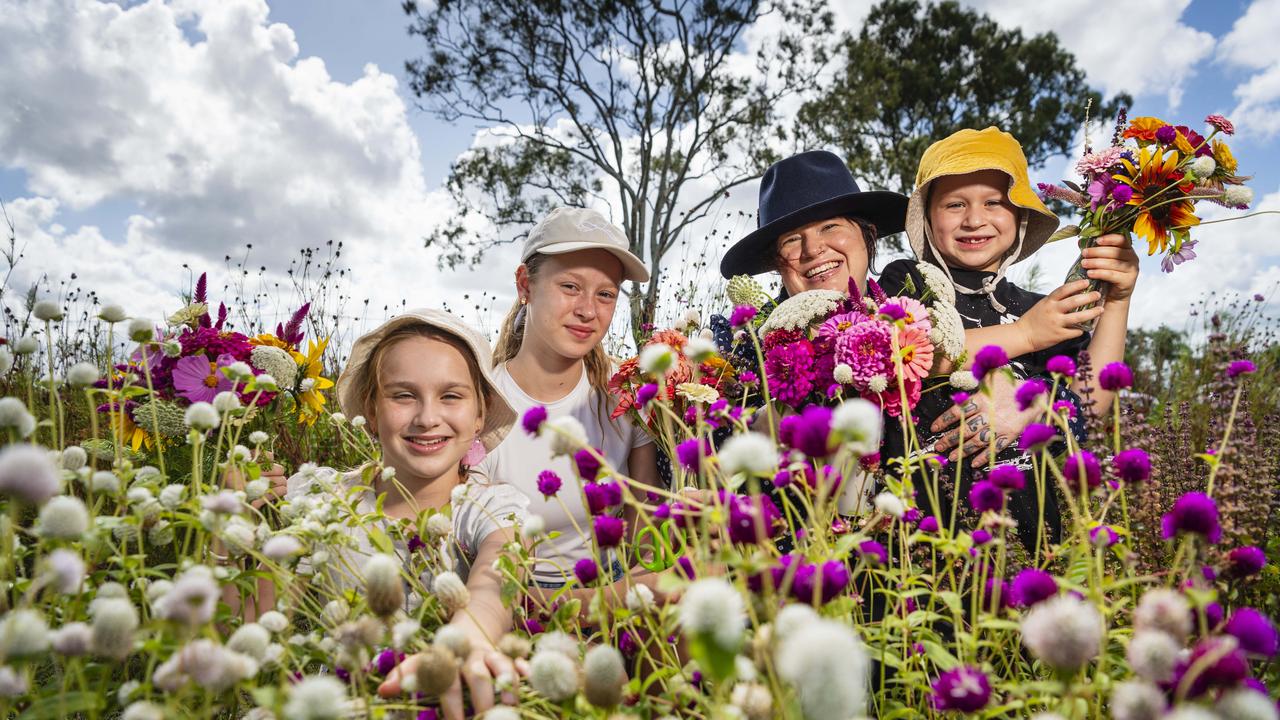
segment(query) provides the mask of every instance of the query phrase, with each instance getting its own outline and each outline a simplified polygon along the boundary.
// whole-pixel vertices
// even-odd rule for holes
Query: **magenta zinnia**
[[[795,407],[801,405],[813,388],[815,374],[813,368],[814,356],[812,344],[807,340],[799,340],[794,342],[774,347],[767,351],[765,361],[765,370],[769,383],[770,389],[777,400]]]
[[[854,386],[863,389],[867,388],[872,378],[878,375],[888,378],[894,376],[892,358],[892,338],[890,326],[882,321],[865,321],[854,326],[837,336],[835,342],[835,363],[847,365],[851,368]]]

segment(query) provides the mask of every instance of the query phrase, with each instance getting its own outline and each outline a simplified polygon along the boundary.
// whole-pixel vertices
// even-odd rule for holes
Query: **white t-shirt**
[[[590,543],[575,527],[591,534],[591,520],[576,483],[577,475],[571,457],[552,458],[550,438],[529,436],[518,425],[472,472],[480,477],[514,486],[530,499],[528,513],[544,518],[547,532],[559,531],[560,537],[543,541],[538,547],[533,580],[548,583],[566,582],[572,575],[573,563],[589,555]],[[504,364],[494,370],[494,382],[519,416],[535,405],[545,406],[549,419],[572,415],[585,427],[587,443],[596,448],[616,472],[629,475],[628,457],[632,449],[651,443],[653,438],[625,417],[609,419],[609,401],[600,402],[598,393],[591,388],[585,368],[577,385],[561,399],[545,403],[530,398],[513,379]],[[542,470],[553,470],[564,482],[557,496],[548,500],[538,491],[537,480]],[[608,565],[603,565],[601,574],[607,574]]]
[[[340,586],[361,587],[364,578],[358,575],[364,559],[378,552],[361,526],[349,517],[342,517],[337,508],[345,507],[343,500],[351,488],[362,484],[360,469],[341,474],[331,468],[309,466],[289,478],[285,498],[288,503],[282,510],[286,519],[296,522],[314,521],[321,527],[335,522],[347,525],[343,532],[355,541],[329,550],[343,553],[343,560],[324,563],[326,569]],[[454,570],[465,582],[483,540],[498,529],[524,523],[529,499],[509,485],[480,482],[472,477],[453,489],[450,500],[452,532],[440,542],[440,556],[445,558],[444,569]],[[362,515],[374,514],[376,499],[371,491],[364,491],[357,500],[356,511]],[[405,542],[393,539],[394,551],[409,568],[409,550]],[[420,577],[425,586],[430,587],[432,574],[428,571]],[[382,519],[379,529],[386,533],[388,519]]]

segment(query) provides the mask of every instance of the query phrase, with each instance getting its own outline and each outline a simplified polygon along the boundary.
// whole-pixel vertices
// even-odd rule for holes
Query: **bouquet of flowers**
[[[112,377],[98,381],[99,387],[122,390],[119,397],[98,407],[99,412],[107,414],[116,437],[135,452],[184,437],[188,429],[184,419],[188,407],[197,402],[211,403],[221,412],[246,406],[245,420],[279,398],[288,399],[297,410],[299,423],[312,424],[320,415],[326,400],[322,391],[333,386],[333,381],[322,376],[322,356],[328,340],[309,341],[306,353],[302,353],[302,325],[310,304],[302,305],[286,323],[278,325],[275,332],[250,336],[225,328],[229,309],[220,302],[216,321],[208,311],[206,275],[200,275],[190,304],[169,317],[166,329],[141,327],[131,336],[140,344],[126,362],[115,366]]]
[[[1079,208],[1084,217],[1079,224],[1061,228],[1050,240],[1078,237],[1081,250],[1088,248],[1096,237],[1111,233],[1134,234],[1147,241],[1148,255],[1163,254],[1162,269],[1170,273],[1175,266],[1195,257],[1195,241],[1190,239],[1190,229],[1202,222],[1196,214],[1196,204],[1203,200],[1238,209],[1247,209],[1253,198],[1253,192],[1242,184],[1250,178],[1237,175],[1238,163],[1226,141],[1217,136],[1234,134],[1234,125],[1222,115],[1209,115],[1204,121],[1211,129],[1207,137],[1184,125],[1173,125],[1154,117],[1138,117],[1128,122],[1122,109],[1110,145],[1096,152],[1088,148],[1075,168],[1082,178],[1080,185],[1066,180],[1063,185],[1039,184],[1042,196],[1065,201]],[[1068,274],[1067,281],[1087,278],[1079,258]]]
[[[809,404],[827,404],[851,396],[859,396],[876,404],[893,417],[914,408],[920,397],[923,380],[929,375],[934,359],[933,323],[928,306],[910,297],[887,297],[874,281],[868,281],[869,297],[862,297],[853,281],[848,295],[828,289],[803,292],[780,303],[760,328],[764,372],[772,398],[797,410]]]
[[[638,412],[654,398],[661,396],[681,418],[692,424],[697,408],[726,407],[728,402],[727,397],[740,395],[742,391],[734,366],[716,353],[715,345],[709,338],[699,335],[689,338],[679,329],[662,329],[654,332],[647,338],[636,356],[625,360],[611,378],[608,385],[610,392],[618,401],[611,413],[611,419],[633,411],[639,421],[655,430],[655,415]],[[650,376],[660,378],[660,382],[649,381]]]

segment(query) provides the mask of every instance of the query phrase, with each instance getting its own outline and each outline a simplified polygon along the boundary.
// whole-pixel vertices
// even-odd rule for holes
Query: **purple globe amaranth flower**
[[[712,455],[712,450],[709,441],[704,439],[690,438],[678,444],[676,448],[677,460],[682,467],[691,472],[699,472],[701,460]]]
[[[574,564],[573,571],[575,576],[580,584],[585,585],[589,585],[595,582],[599,576],[599,566],[594,558],[581,558]]]
[[[617,647],[620,652],[627,657],[632,657],[638,652],[641,646],[634,633],[629,630],[623,629],[619,635]]]
[[[951,400],[954,405],[960,406],[965,404],[971,396],[968,392],[959,391],[951,394]]]
[[[982,709],[989,703],[991,692],[991,685],[987,676],[981,669],[971,666],[961,666],[944,672],[932,683],[932,704],[937,711],[954,711],[966,713],[972,713]]]
[[[1224,617],[1224,612],[1220,603],[1215,601],[1206,604],[1203,610],[1205,616],[1206,624],[1211,629],[1216,628],[1222,624]]]
[[[1063,475],[1073,488],[1078,488],[1083,484],[1090,488],[1097,487],[1101,482],[1101,468],[1098,460],[1093,454],[1086,450],[1081,450],[1068,456],[1063,467]]]
[[[393,648],[386,648],[376,655],[373,662],[373,666],[379,675],[386,676],[392,671],[403,657],[403,653],[399,653]]]
[[[1067,377],[1072,377],[1076,374],[1077,368],[1075,361],[1070,356],[1060,355],[1051,357],[1047,362],[1046,367],[1047,371],[1051,373]]]
[[[753,320],[758,315],[758,308],[748,305],[741,305],[734,308],[730,317],[730,325],[735,328],[744,326]]]
[[[1000,511],[1004,504],[1004,493],[1000,487],[989,481],[982,481],[973,484],[969,493],[970,503],[975,512],[982,513],[988,511]]]
[[[871,564],[882,566],[887,565],[888,561],[888,554],[886,548],[879,542],[872,540],[867,540],[860,543],[858,551],[860,556]]]
[[[812,459],[827,457],[835,448],[831,436],[831,428],[832,410],[823,406],[812,405],[805,408],[790,432],[790,445]]]
[[[1271,658],[1276,656],[1279,637],[1275,626],[1266,615],[1251,607],[1241,607],[1232,613],[1224,627],[1224,631],[1235,638],[1246,653]]]
[[[614,482],[592,483],[583,483],[582,488],[587,501],[588,511],[593,515],[598,515],[608,508],[620,504],[622,500],[621,495],[621,487]]]
[[[1243,374],[1252,374],[1256,372],[1257,368],[1255,364],[1251,361],[1246,359],[1232,361],[1228,368],[1227,373],[1228,377],[1233,379]]]
[[[1112,462],[1118,477],[1126,483],[1144,482],[1150,478],[1152,466],[1148,454],[1140,448],[1131,448],[1120,452],[1113,457]]]
[[[983,602],[986,609],[991,612],[997,612],[1009,606],[1011,599],[1011,588],[1009,583],[1001,578],[991,577],[986,580],[984,587]]]
[[[1193,491],[1185,494],[1176,501],[1171,511],[1165,514],[1162,519],[1162,534],[1165,539],[1171,539],[1180,533],[1189,533],[1201,535],[1209,542],[1215,544],[1221,539],[1221,529],[1217,507],[1213,499],[1203,493]]]
[[[1243,546],[1231,550],[1228,555],[1228,565],[1227,572],[1230,576],[1238,578],[1251,576],[1260,573],[1266,563],[1266,557],[1264,552],[1261,548],[1254,546]]]
[[[1049,387],[1044,381],[1037,378],[1030,378],[1023,382],[1015,391],[1015,399],[1020,410],[1025,411],[1034,405],[1038,398],[1048,393]]]
[[[1007,354],[1002,347],[995,345],[987,345],[980,349],[975,355],[971,371],[980,383],[990,371],[1003,367],[1009,363]]]
[[[688,556],[680,556],[676,561],[675,568],[680,575],[686,579],[693,580],[697,578],[697,574],[692,561]]]
[[[1091,542],[1097,546],[1110,547],[1116,544],[1119,540],[1119,535],[1111,526],[1105,525],[1099,525],[1090,529],[1089,533]]]
[[[521,422],[522,427],[527,434],[532,435],[537,435],[542,425],[547,419],[547,411],[545,407],[539,405],[535,405],[527,410],[522,417]]]
[[[801,558],[795,564],[795,568],[792,574],[791,583],[791,596],[798,601],[813,604],[818,600],[815,596],[819,574],[819,566],[806,562]]]
[[[972,532],[971,536],[976,547],[977,546],[981,546],[986,544],[993,539],[991,534],[987,531],[983,529],[977,529]]]
[[[562,480],[554,471],[548,470],[541,471],[537,478],[537,488],[540,494],[549,499],[557,494],[563,485]]]
[[[1022,490],[1026,484],[1025,472],[1013,465],[1000,465],[995,467],[988,473],[987,478],[991,483],[1004,490]]]
[[[892,321],[900,320],[906,318],[906,312],[900,304],[891,302],[880,305],[879,313],[887,317]]]
[[[1175,140],[1177,135],[1177,131],[1173,125],[1165,125],[1156,130],[1155,134],[1156,140],[1161,143],[1167,145],[1172,144]]]
[[[937,518],[932,515],[928,515],[921,520],[918,527],[921,532],[934,533],[939,530],[939,526]]]
[[[820,573],[821,583],[820,599],[823,604],[831,601],[845,591],[849,584],[851,578],[848,568],[842,560],[829,560],[822,564]]]
[[[584,448],[579,450],[575,453],[573,458],[579,474],[582,480],[589,482],[595,481],[599,473],[601,467],[601,463],[592,450],[588,448]]]
[[[1055,578],[1047,572],[1036,568],[1025,568],[1014,577],[1011,590],[1011,603],[1018,607],[1027,608],[1057,595],[1058,591],[1058,585]]]
[[[1133,189],[1128,184],[1118,183],[1111,191],[1111,195],[1116,205],[1122,205],[1126,204],[1132,199]]]
[[[721,500],[727,507],[729,516],[727,526],[730,540],[737,543],[756,544],[776,535],[780,528],[781,513],[771,499],[765,495],[751,496],[730,494],[721,491]]]
[[[1098,375],[1099,384],[1104,390],[1115,391],[1131,387],[1134,381],[1131,369],[1124,362],[1112,362],[1103,367]]]
[[[1019,439],[1019,449],[1024,452],[1031,452],[1042,448],[1058,437],[1058,431],[1052,426],[1039,423],[1032,423],[1027,425]]]
[[[1178,661],[1174,670],[1174,675],[1169,685],[1176,688],[1181,686],[1188,672],[1194,667],[1199,671],[1188,685],[1187,698],[1196,698],[1215,688],[1229,688],[1240,684],[1249,674],[1248,661],[1233,637],[1208,637],[1197,644],[1188,657]],[[1206,656],[1214,659],[1206,665],[1200,662]]]
[[[641,386],[636,393],[636,405],[642,408],[655,398],[659,391],[658,385],[653,383],[648,383]]]
[[[795,436],[802,422],[800,415],[788,415],[779,421],[778,430],[778,438],[781,443],[793,448],[795,441]]]
[[[593,530],[597,542],[601,547],[610,548],[615,547],[620,544],[625,531],[625,520],[609,515],[597,515],[593,520]]]

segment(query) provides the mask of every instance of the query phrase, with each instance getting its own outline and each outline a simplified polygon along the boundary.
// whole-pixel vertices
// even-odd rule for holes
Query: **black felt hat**
[[[819,220],[834,217],[855,217],[875,225],[879,238],[904,230],[908,197],[889,191],[862,191],[841,158],[827,151],[809,151],[781,160],[770,167],[762,177],[759,196],[758,228],[732,246],[722,260],[720,268],[723,278],[744,274],[752,275],[770,271],[777,238],[782,234]]]

